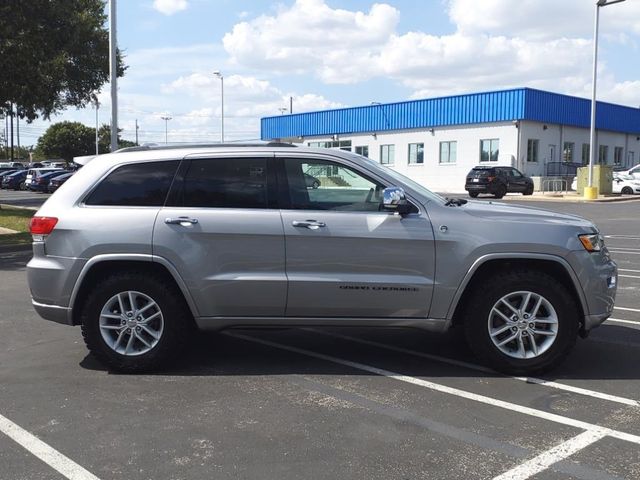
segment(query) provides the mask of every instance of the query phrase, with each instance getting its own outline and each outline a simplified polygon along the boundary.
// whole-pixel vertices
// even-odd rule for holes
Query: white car
[[[625,175],[633,176],[636,180],[640,181],[640,164],[639,164],[625,171],[616,172],[616,174],[624,176]]]
[[[634,177],[634,176],[622,173],[614,174],[613,176],[612,193],[631,194],[640,194],[640,170],[638,170],[639,177]]]

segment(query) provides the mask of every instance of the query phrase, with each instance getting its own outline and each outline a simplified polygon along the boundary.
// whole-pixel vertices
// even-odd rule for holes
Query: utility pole
[[[118,121],[117,84],[117,39],[116,0],[109,0],[110,21],[109,38],[109,55],[111,98],[111,152],[115,152],[118,148]]]
[[[10,158],[13,163],[14,160],[14,145],[13,124],[13,115],[14,117],[13,110],[13,105],[14,104],[10,103],[10,112],[11,132],[10,130],[11,139],[10,144],[11,142],[11,149]]]
[[[289,114],[293,114],[293,98],[294,97],[290,96],[290,101]]]
[[[135,143],[137,147],[139,145],[138,140],[138,132],[139,128],[137,119],[135,119]]]
[[[97,95],[94,94],[94,99],[96,112],[95,127],[95,151],[96,155],[99,155],[99,132],[98,134],[99,128],[99,106],[100,106]]]
[[[219,71],[214,71],[213,73],[216,77],[220,79],[221,83],[221,143],[224,143],[224,78],[223,74]]]
[[[18,155],[20,155],[20,138],[19,119],[19,107],[16,107],[16,123],[17,135],[17,139]]]

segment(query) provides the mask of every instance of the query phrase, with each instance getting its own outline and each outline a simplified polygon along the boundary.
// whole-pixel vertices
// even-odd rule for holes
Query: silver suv
[[[31,222],[34,255],[27,268],[34,308],[43,318],[70,325],[80,325],[88,349],[110,368],[129,372],[155,369],[170,361],[196,329],[219,329],[241,326],[412,326],[439,332],[458,326],[479,358],[498,370],[515,374],[541,372],[558,364],[581,336],[607,319],[613,308],[618,272],[595,225],[582,218],[525,207],[442,198],[407,178],[364,157],[338,150],[299,148],[274,144],[183,148],[135,148],[95,158],[72,177],[43,205]],[[308,176],[320,182],[310,187]]]

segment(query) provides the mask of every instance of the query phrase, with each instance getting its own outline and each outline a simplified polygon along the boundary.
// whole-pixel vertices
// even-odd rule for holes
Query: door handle
[[[182,217],[174,218],[165,218],[164,222],[166,223],[164,224],[174,225],[178,225],[187,226],[191,225],[196,224],[198,223],[198,219],[194,218],[190,218],[185,216],[180,216]]]
[[[316,230],[322,227],[324,227],[327,225],[323,222],[319,222],[315,220],[307,220],[303,221],[293,221],[292,224],[294,227],[303,228],[307,228],[312,230]]]

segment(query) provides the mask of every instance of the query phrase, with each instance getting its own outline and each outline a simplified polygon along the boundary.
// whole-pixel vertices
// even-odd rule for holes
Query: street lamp
[[[224,79],[223,74],[219,71],[214,71],[213,74],[220,79],[221,83],[221,143],[224,143]]]
[[[289,110],[285,107],[280,107],[277,109],[281,112],[281,116],[282,115]]]
[[[595,133],[596,111],[596,92],[597,70],[598,31],[599,23],[599,9],[606,6],[625,1],[626,0],[597,0],[595,7],[594,36],[593,63],[592,88],[591,110],[590,129],[590,154],[589,165],[588,186],[584,190],[584,195],[586,199],[595,199],[598,195],[598,188],[593,186],[593,171],[595,160],[596,148]]]
[[[165,144],[169,143],[168,142],[168,121],[172,119],[173,118],[168,116],[164,116],[160,118],[165,121]]]
[[[96,111],[96,116],[95,137],[95,147],[96,155],[99,155],[99,136],[98,132],[99,128],[99,108],[100,104],[97,96],[94,92],[93,97],[93,99]]]

